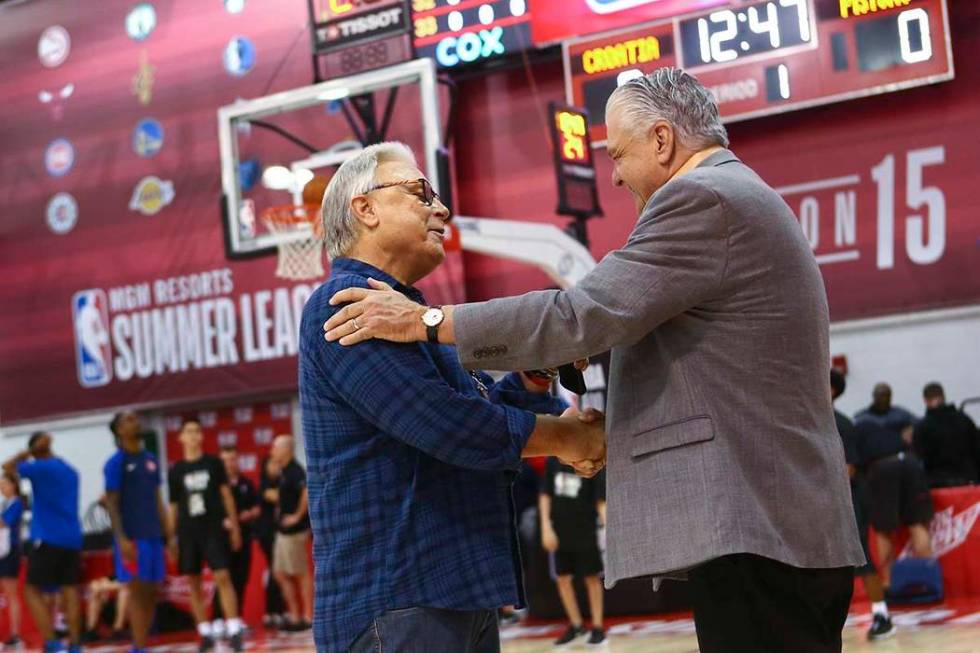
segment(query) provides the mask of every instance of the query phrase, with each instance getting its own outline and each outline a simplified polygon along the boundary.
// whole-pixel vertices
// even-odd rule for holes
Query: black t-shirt
[[[253,508],[258,504],[258,496],[254,484],[248,479],[240,475],[235,482],[230,484],[237,512],[240,514]],[[252,526],[254,522],[240,523],[241,533],[244,540],[252,537]]]
[[[843,444],[846,463],[850,465],[858,465],[860,461],[858,449],[857,434],[854,424],[849,418],[839,411],[834,410],[836,425]]]
[[[590,479],[579,477],[571,466],[563,465],[556,457],[548,458],[542,491],[551,497],[551,521],[559,542],[559,549],[565,551],[578,551],[598,548],[596,535],[598,517],[597,502],[605,500],[605,471],[601,472],[596,476]]]
[[[284,517],[295,512],[300,504],[302,493],[306,488],[306,471],[293,459],[283,469],[279,481],[279,501],[278,508],[279,532],[286,534],[298,533],[309,529],[310,525],[308,513],[295,525],[290,527],[283,527],[280,522]]]
[[[221,497],[220,487],[228,482],[224,466],[219,458],[204,454],[201,458],[193,461],[179,461],[171,469],[169,475],[170,502],[178,504],[178,536],[196,532],[211,532],[223,528],[222,524],[226,515]]]

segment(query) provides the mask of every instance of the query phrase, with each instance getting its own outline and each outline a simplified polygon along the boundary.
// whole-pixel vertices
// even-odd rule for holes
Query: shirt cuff
[[[506,412],[508,430],[512,441],[516,448],[516,457],[515,468],[519,465],[521,458],[521,454],[526,446],[536,425],[536,416],[531,412],[507,406],[503,406]]]

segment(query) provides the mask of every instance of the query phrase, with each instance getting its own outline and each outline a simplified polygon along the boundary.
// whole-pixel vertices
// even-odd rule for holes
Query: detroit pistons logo
[[[72,299],[72,311],[74,327],[76,356],[78,379],[81,386],[87,388],[103,386],[112,381],[112,356],[106,294],[102,289],[91,289],[77,292]]]

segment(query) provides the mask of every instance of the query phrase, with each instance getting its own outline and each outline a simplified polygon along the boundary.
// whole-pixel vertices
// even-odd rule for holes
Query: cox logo
[[[436,58],[439,64],[444,67],[453,67],[461,63],[471,63],[480,59],[504,54],[506,50],[502,42],[503,28],[498,26],[488,30],[482,30],[478,33],[467,33],[458,37],[448,37],[439,42],[436,48]]]

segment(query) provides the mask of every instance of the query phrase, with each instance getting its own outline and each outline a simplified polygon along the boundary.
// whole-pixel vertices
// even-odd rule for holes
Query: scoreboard
[[[728,122],[788,111],[953,79],[947,0],[768,0],[730,4],[701,14],[687,15],[594,37],[565,42],[563,49],[567,102],[586,108],[594,122],[591,131],[593,143],[605,141],[604,114],[606,100],[619,85],[662,66],[679,66],[691,72],[713,93],[724,121]]]
[[[432,57],[441,68],[451,69],[522,51],[531,46],[529,4],[534,0],[411,0],[414,44],[416,57]]]
[[[314,64],[318,79],[341,77],[413,59],[410,35],[409,9],[406,0],[307,0],[312,28]]]

